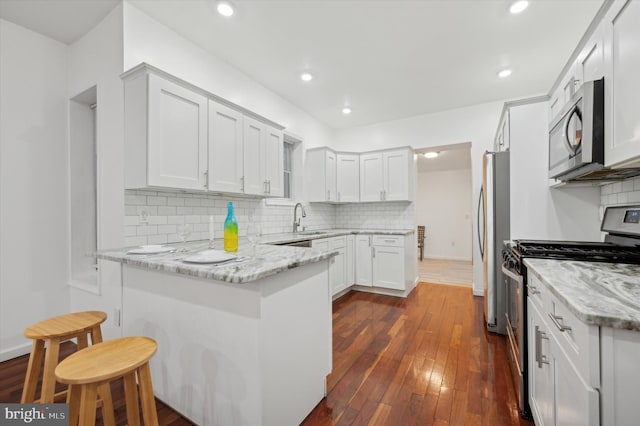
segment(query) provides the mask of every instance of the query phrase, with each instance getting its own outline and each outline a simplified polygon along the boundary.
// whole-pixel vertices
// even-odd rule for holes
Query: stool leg
[[[111,392],[111,388],[109,382],[105,382],[98,386],[98,393],[103,402],[102,409],[102,414],[103,422],[105,426],[115,426],[115,421],[113,404]]]
[[[81,391],[81,385],[69,385],[67,396],[67,403],[69,406],[69,426],[76,426],[78,425],[80,405]]]
[[[144,422],[145,426],[158,426],[158,421],[153,389],[149,364],[148,362],[138,368],[137,370],[140,387],[140,392]]]
[[[123,376],[127,418],[128,426],[140,426],[139,413],[138,392],[135,373],[131,373]]]
[[[58,363],[59,354],[60,340],[56,338],[49,339],[49,344],[46,350],[42,387],[40,402],[42,404],[49,403],[53,403],[53,400],[55,388],[55,369]]]
[[[32,345],[32,349],[29,360],[21,399],[20,403],[32,403],[35,399],[35,394],[37,383],[39,379],[44,351],[44,340],[35,339]]]
[[[100,325],[96,325],[98,326],[93,327],[90,332],[92,345],[94,345],[103,341],[102,336],[101,329]]]
[[[97,383],[91,383],[82,385],[81,396],[79,426],[95,426],[96,415]]]
[[[88,347],[88,339],[86,334],[81,334],[77,336],[77,350],[80,350],[85,348]]]

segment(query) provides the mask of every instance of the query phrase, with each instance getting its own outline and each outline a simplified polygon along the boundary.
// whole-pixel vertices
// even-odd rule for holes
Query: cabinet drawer
[[[533,274],[529,274],[527,280],[527,294],[529,298],[536,306],[540,311],[544,311],[545,301],[544,302],[545,297],[548,293],[548,289],[541,283],[537,277],[533,276]]]
[[[404,247],[404,237],[400,236],[386,235],[373,235],[373,245],[377,246],[400,247]]]
[[[345,236],[341,236],[339,237],[332,237],[327,239],[328,241],[328,245],[329,249],[334,249],[345,248],[346,246],[346,238]]]

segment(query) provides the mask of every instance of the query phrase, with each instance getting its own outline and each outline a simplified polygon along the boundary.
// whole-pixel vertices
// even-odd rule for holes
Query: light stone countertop
[[[409,235],[415,231],[409,229],[393,230],[359,230],[332,229],[328,230],[305,231],[314,234],[296,233],[273,234],[263,236],[257,245],[255,254],[246,238],[239,238],[238,262],[219,265],[186,263],[183,259],[208,249],[208,242],[204,241],[188,242],[185,246],[181,243],[167,244],[165,246],[175,247],[178,251],[167,253],[139,255],[126,253],[136,247],[129,247],[97,251],[94,256],[99,259],[108,260],[153,270],[233,283],[243,283],[255,281],[296,267],[325,260],[337,255],[337,251],[323,251],[310,248],[279,246],[277,244],[354,234]],[[215,241],[215,249],[221,249],[224,243],[220,239]],[[187,251],[179,251],[185,247]]]
[[[586,323],[600,326],[640,331],[640,265],[543,259],[536,259],[528,258],[523,261],[527,267],[527,273],[534,275],[541,280],[543,284],[581,320]]]

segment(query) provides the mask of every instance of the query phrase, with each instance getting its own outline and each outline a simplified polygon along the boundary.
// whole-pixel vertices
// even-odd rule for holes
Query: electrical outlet
[[[139,220],[140,224],[148,224],[149,220],[149,216],[148,212],[146,208],[142,208],[139,213]]]

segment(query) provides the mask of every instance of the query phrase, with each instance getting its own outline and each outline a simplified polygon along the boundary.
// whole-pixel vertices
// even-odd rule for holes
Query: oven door
[[[524,360],[525,355],[524,346],[524,342],[526,338],[524,335],[524,281],[522,276],[517,272],[510,269],[503,263],[502,270],[505,284],[507,308],[506,310],[507,328],[507,352],[510,364],[511,372],[519,407],[522,413],[526,413],[526,398]]]

